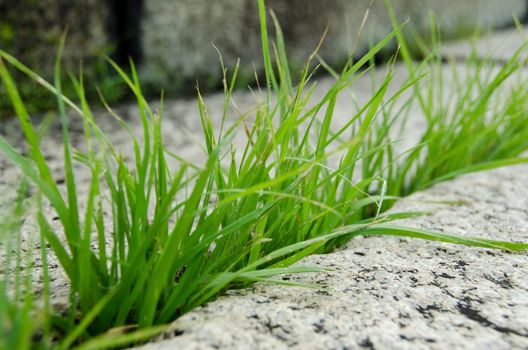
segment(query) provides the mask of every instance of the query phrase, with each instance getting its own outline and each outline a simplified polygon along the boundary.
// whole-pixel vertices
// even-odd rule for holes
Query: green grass
[[[162,331],[168,322],[217,296],[228,288],[242,287],[258,281],[288,284],[292,282],[273,279],[278,274],[320,271],[316,268],[293,264],[309,254],[329,251],[357,235],[395,235],[513,251],[526,250],[528,244],[462,237],[391,225],[389,221],[420,213],[385,213],[385,209],[400,196],[428,186],[436,181],[462,173],[524,161],[516,157],[527,148],[521,136],[526,131],[521,119],[516,130],[505,129],[505,123],[525,115],[524,105],[514,108],[524,95],[522,88],[514,88],[505,116],[497,117],[492,113],[491,124],[478,116],[490,106],[503,78],[519,69],[512,59],[508,68],[495,80],[474,83],[471,88],[489,89],[490,98],[461,95],[464,113],[447,118],[440,117],[433,102],[434,82],[418,79],[426,68],[424,64],[416,65],[406,54],[399,26],[358,61],[349,62],[323,97],[315,101],[310,61],[297,79],[291,75],[280,29],[273,46],[268,38],[264,2],[259,0],[265,69],[265,98],[253,114],[241,116],[232,126],[227,120],[238,68],[229,77],[225,68],[225,106],[217,128],[200,95],[198,101],[207,158],[203,164],[193,164],[167,150],[162,139],[163,105],[155,112],[145,100],[133,63],[129,74],[111,62],[136,99],[144,134],[137,138],[126,123],[116,116],[133,141],[133,159],[129,161],[98,127],[86,98],[82,74],[70,77],[77,93],[76,103],[62,95],[60,62],[62,45],[57,56],[54,84],[48,83],[7,53],[0,51],[0,76],[17,115],[29,149],[26,157],[0,137],[0,150],[19,168],[38,191],[37,218],[42,240],[46,242],[70,282],[71,305],[66,315],[60,314],[50,306],[44,292],[43,325],[27,325],[32,297],[31,292],[9,299],[5,282],[0,291],[1,303],[16,311],[0,312],[0,331],[24,342],[19,348],[29,348],[36,328],[44,334],[43,347],[98,349],[140,341]],[[42,132],[32,124],[7,64],[28,75],[56,97],[62,127],[65,185],[58,185],[40,147]],[[395,94],[387,95],[393,75],[393,63],[368,102],[358,108],[344,127],[336,129],[333,120],[337,97],[365,72],[375,55],[395,38],[400,38],[402,55],[410,70],[410,79]],[[410,102],[419,101],[429,125],[423,137],[424,145],[403,156],[396,154],[388,133],[396,115],[390,107],[410,92]],[[84,128],[84,146],[74,151],[70,141],[67,110],[79,116]],[[494,130],[497,134],[493,159],[486,158],[477,141],[469,148],[463,137],[471,132],[487,140]],[[81,163],[92,174],[88,193],[77,192],[73,162]],[[450,158],[438,160],[430,156],[449,139],[463,141]],[[53,206],[62,227],[56,230],[41,209],[46,204]],[[248,141],[239,149],[232,143],[235,135],[244,130]],[[440,131],[439,125],[450,126],[455,119],[457,127]]]
[[[521,68],[527,63],[521,58],[526,51],[528,43],[523,44],[502,67],[492,63],[492,58],[480,57],[474,50],[465,61],[444,64],[441,52],[441,40],[432,18],[431,38],[425,40],[417,37],[423,59],[419,62],[415,61],[407,41],[401,32],[397,33],[399,48],[408,78],[402,84],[410,86],[410,96],[390,101],[384,106],[371,137],[366,139],[366,149],[387,145],[383,151],[372,153],[364,164],[364,174],[376,173],[387,181],[387,195],[404,196],[463,174],[527,162],[526,151],[528,147],[528,76],[522,73]],[[392,129],[405,127],[411,117],[411,113],[422,115],[425,122],[425,128],[416,144],[403,152],[398,150],[398,140],[402,135],[390,135]],[[399,25],[387,1],[393,26]],[[384,209],[390,208],[391,203],[385,203]],[[372,185],[367,191],[374,192]]]
[[[16,197],[8,208],[3,210],[0,219],[0,240],[2,248],[2,265],[3,275],[0,281],[0,335],[0,349],[20,349],[29,348],[33,334],[43,326],[40,319],[35,320],[31,312],[34,305],[34,296],[31,292],[31,278],[30,271],[33,260],[32,256],[24,256],[23,251],[24,246],[21,233],[24,215],[27,209],[27,204],[24,200],[28,189],[28,183],[23,181],[17,191]]]

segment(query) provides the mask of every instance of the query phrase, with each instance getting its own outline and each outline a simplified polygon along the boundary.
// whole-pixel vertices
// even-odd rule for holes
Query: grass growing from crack
[[[363,166],[367,168],[364,173],[371,173],[377,167],[379,176],[387,180],[387,195],[404,196],[463,174],[527,162],[528,158],[524,154],[528,148],[528,102],[527,76],[520,71],[527,61],[521,58],[526,51],[528,43],[524,43],[501,68],[484,58],[480,58],[475,50],[462,64],[454,62],[448,65],[444,64],[441,49],[439,32],[432,17],[430,44],[426,45],[418,38],[424,59],[416,64],[406,39],[400,32],[396,34],[403,62],[407,70],[408,79],[402,84],[412,84],[409,97],[393,101],[385,105],[371,138],[366,139],[366,149],[384,144],[388,146],[382,151],[371,154]],[[402,153],[396,150],[394,136],[391,129],[404,126],[410,120],[412,113],[419,113],[425,122],[425,128],[414,146]],[[387,5],[393,26],[397,26],[398,22],[389,1]],[[391,202],[384,204],[384,210],[391,206]]]
[[[293,264],[311,253],[328,251],[356,235],[396,235],[514,251],[528,248],[526,244],[461,237],[390,225],[392,219],[409,216],[416,213],[383,214],[384,204],[406,191],[391,192],[399,171],[382,172],[387,168],[394,169],[398,164],[391,156],[390,140],[377,137],[390,126],[378,122],[390,104],[419,82],[413,78],[391,97],[387,93],[393,74],[391,70],[367,102],[338,130],[333,127],[334,110],[338,96],[359,77],[372,58],[400,32],[399,26],[358,61],[347,64],[333,85],[320,100],[314,103],[309,61],[296,84],[290,72],[281,33],[278,29],[276,45],[269,45],[264,1],[259,1],[266,77],[266,97],[253,116],[243,116],[230,127],[226,122],[237,71],[228,80],[225,68],[225,103],[220,128],[216,128],[200,94],[198,98],[206,156],[205,164],[192,164],[174,155],[165,148],[162,136],[163,107],[154,112],[145,99],[133,63],[130,75],[113,63],[115,69],[136,97],[144,134],[137,138],[127,124],[116,116],[134,142],[131,160],[115,147],[97,125],[86,99],[82,76],[71,78],[78,95],[77,105],[61,93],[60,47],[57,59],[54,84],[47,83],[13,57],[1,51],[0,74],[18,117],[30,152],[26,157],[0,137],[0,150],[23,171],[39,192],[37,221],[42,238],[57,258],[70,283],[71,305],[66,315],[57,314],[47,302],[43,312],[50,314],[47,330],[56,332],[53,345],[63,350],[75,345],[85,349],[125,345],[149,337],[165,329],[164,324],[213,298],[226,289],[258,281],[292,284],[272,277],[280,274],[310,272],[318,269]],[[57,184],[41,150],[41,134],[32,124],[5,62],[27,74],[56,96],[62,128],[65,182],[64,189]],[[73,150],[68,131],[67,108],[81,117],[85,136],[83,149]],[[91,174],[88,194],[78,193],[73,163],[81,163]],[[62,229],[53,227],[41,208],[48,203],[56,210]],[[25,335],[35,333],[29,326],[3,322],[0,332],[11,332],[15,328]],[[245,130],[247,143],[239,149],[232,143],[236,133]],[[510,159],[510,147],[504,146],[499,159]],[[431,173],[432,180],[458,170]],[[24,308],[16,308],[26,320],[29,314]],[[413,177],[421,174],[420,168],[413,165]],[[0,292],[7,295],[5,282]],[[477,123],[478,119],[467,119],[467,123]],[[24,346],[32,346],[26,336]],[[46,338],[43,347],[52,345]]]

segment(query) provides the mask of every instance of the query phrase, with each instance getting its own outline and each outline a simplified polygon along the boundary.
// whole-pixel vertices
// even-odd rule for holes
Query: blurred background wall
[[[56,49],[61,33],[67,28],[68,33],[64,61],[66,67],[77,72],[81,61],[86,79],[92,86],[95,81],[109,101],[118,100],[124,93],[101,55],[109,55],[125,66],[130,57],[137,63],[145,88],[152,93],[163,89],[173,96],[194,90],[196,80],[205,88],[218,86],[221,75],[218,55],[212,44],[220,51],[227,66],[233,66],[239,57],[241,61],[241,82],[246,83],[252,78],[254,68],[261,69],[261,58],[257,0],[0,0],[0,48],[13,55],[47,78],[51,78]],[[331,64],[338,65],[352,55],[359,55],[367,49],[369,44],[378,40],[391,31],[384,0],[268,0],[267,5],[275,11],[284,32],[291,61],[294,65],[301,65],[316,46],[328,26],[328,33],[320,55]],[[392,0],[400,20],[410,19],[409,27],[426,36],[429,29],[429,14],[433,13],[440,26],[444,38],[458,37],[472,32],[479,26],[482,30],[514,24],[512,14],[524,19],[527,9],[527,0]],[[19,83],[23,93],[37,109],[45,108],[54,100],[40,95],[19,75]],[[359,28],[368,9],[369,16],[362,34],[358,39]],[[7,99],[0,89],[0,111],[6,109]]]

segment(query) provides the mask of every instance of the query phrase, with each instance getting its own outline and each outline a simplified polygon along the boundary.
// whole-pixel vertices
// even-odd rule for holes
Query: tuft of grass
[[[400,52],[408,77],[403,85],[410,85],[410,96],[403,99],[388,101],[385,105],[371,138],[366,139],[366,148],[387,145],[383,151],[372,154],[363,166],[365,173],[375,173],[387,180],[387,195],[405,196],[438,183],[464,174],[528,162],[526,155],[528,148],[528,91],[527,87],[528,77],[520,68],[526,63],[519,59],[526,50],[528,43],[523,44],[504,65],[499,67],[488,58],[479,58],[475,51],[464,63],[444,64],[440,49],[439,31],[435,30],[433,17],[430,44],[426,47],[421,39],[424,59],[416,63],[405,37],[399,31],[396,36],[399,44]],[[397,151],[396,137],[391,131],[399,126],[404,129],[412,113],[422,115],[426,125],[415,145],[402,153]],[[399,25],[389,2],[387,2],[393,26]],[[391,204],[386,203],[385,211]]]
[[[392,189],[401,177],[413,184],[426,170],[404,173],[396,164],[390,140],[384,138],[391,126],[383,117],[389,105],[410,89],[417,91],[418,72],[391,97],[387,93],[393,76],[392,63],[386,76],[368,101],[358,109],[344,126],[336,129],[333,120],[337,98],[362,74],[376,54],[401,32],[399,26],[360,59],[348,63],[322,98],[314,102],[311,63],[314,53],[297,79],[292,76],[279,25],[274,45],[268,38],[264,0],[259,0],[266,79],[265,98],[253,115],[244,115],[230,126],[227,121],[238,68],[229,77],[224,67],[225,104],[220,120],[220,129],[216,127],[198,90],[198,100],[206,157],[204,164],[194,164],[166,150],[162,136],[163,103],[158,111],[152,110],[145,98],[133,62],[129,74],[113,62],[109,62],[136,98],[143,134],[137,137],[125,122],[111,111],[131,137],[133,148],[129,158],[98,127],[87,100],[82,74],[70,77],[77,94],[78,104],[63,95],[60,62],[63,44],[58,49],[54,84],[47,82],[7,53],[0,51],[0,76],[16,113],[29,148],[29,154],[24,156],[0,137],[0,149],[29,179],[43,198],[39,202],[37,217],[41,236],[58,260],[70,283],[72,302],[66,316],[49,309],[50,328],[62,334],[55,344],[60,350],[84,343],[81,348],[106,348],[140,341],[164,330],[164,324],[217,296],[228,288],[240,287],[258,281],[288,284],[294,283],[273,279],[278,274],[312,272],[320,269],[294,264],[310,253],[329,251],[356,235],[395,235],[513,251],[528,249],[528,244],[461,237],[392,225],[389,221],[418,213],[384,214],[385,203],[393,201],[408,190]],[[65,183],[62,187],[57,183],[40,147],[40,133],[33,125],[9,69],[4,62],[29,76],[55,96],[62,126]],[[79,150],[72,147],[68,130],[68,110],[79,115],[84,129],[85,143]],[[91,173],[88,193],[79,193],[74,168],[75,161]],[[445,175],[469,167],[453,167],[444,172],[432,170],[431,177],[408,189],[416,190]],[[43,204],[51,205],[59,218],[61,229],[54,228],[43,213]],[[247,138],[245,146],[238,148],[233,143],[236,134],[243,130]],[[474,118],[465,118],[459,122],[464,127],[482,129],[464,123],[481,123],[474,112]],[[438,168],[433,160],[417,156],[424,166]],[[474,167],[488,164],[475,157]],[[25,334],[34,334],[34,329],[23,326]],[[430,104],[415,91],[412,96]],[[443,136],[454,137],[454,131]],[[503,152],[513,147],[504,145]]]

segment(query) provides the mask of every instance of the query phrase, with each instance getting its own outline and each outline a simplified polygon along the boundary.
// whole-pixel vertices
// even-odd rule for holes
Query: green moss
[[[86,85],[93,87],[89,94],[96,102],[96,86],[106,95],[109,101],[117,101],[123,94],[123,89],[116,86],[114,78],[109,73],[106,62],[98,57],[109,52],[109,44],[105,34],[106,19],[108,15],[108,6],[104,0],[96,0],[79,2],[58,0],[15,0],[2,11],[2,20],[0,26],[0,49],[10,54],[35,71],[48,81],[53,81],[53,69],[57,48],[64,29],[68,28],[63,67],[77,73],[79,64],[82,60]],[[24,101],[31,113],[42,112],[55,108],[55,98],[33,83],[30,79],[18,72],[13,73]],[[4,90],[0,86],[0,118],[12,115],[12,109]],[[68,96],[74,96],[73,89],[66,75],[63,80],[65,92]]]
[[[14,37],[14,34],[12,26],[8,23],[1,23],[0,26],[0,41],[6,45],[11,45]]]

